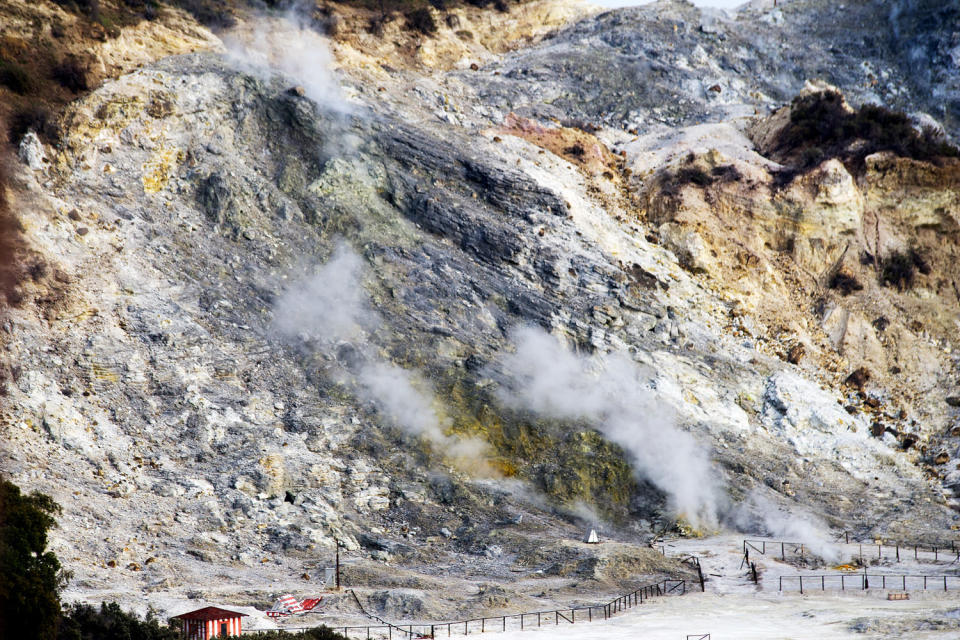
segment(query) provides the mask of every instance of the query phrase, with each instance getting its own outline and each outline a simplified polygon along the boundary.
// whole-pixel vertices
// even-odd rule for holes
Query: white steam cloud
[[[274,307],[274,329],[287,340],[331,356],[345,343],[352,345],[358,354],[357,363],[347,364],[343,372],[348,383],[357,395],[372,404],[396,426],[414,435],[421,436],[442,448],[448,456],[457,459],[475,459],[483,454],[484,446],[480,441],[445,435],[445,423],[434,409],[434,396],[427,383],[417,375],[381,358],[368,336],[381,325],[380,315],[370,307],[363,285],[364,261],[347,245],[341,242],[326,263],[314,274],[296,283],[278,299]]]
[[[223,38],[230,58],[237,67],[256,77],[266,78],[277,72],[287,76],[303,88],[304,94],[325,110],[344,115],[352,113],[355,109],[345,98],[333,70],[333,62],[328,39],[315,31],[294,11],[281,18],[262,17],[237,27]]]
[[[300,282],[281,296],[275,305],[274,328],[285,337],[324,343],[334,343],[362,338],[364,328],[376,326],[379,322],[377,314],[367,307],[367,297],[361,283],[363,268],[363,260],[345,244],[339,244],[326,264],[315,275]]]
[[[757,532],[787,542],[796,542],[803,543],[805,547],[827,562],[836,563],[841,559],[841,548],[828,537],[829,526],[811,514],[801,514],[796,510],[791,510],[779,505],[755,490],[747,498],[732,515],[733,523],[741,530]]]
[[[503,398],[508,404],[527,409],[548,417],[589,421],[610,440],[623,447],[631,456],[638,472],[667,495],[669,508],[696,526],[716,526],[722,485],[704,450],[691,435],[677,428],[670,407],[660,400],[648,383],[649,374],[625,356],[616,354],[585,359],[570,352],[553,336],[535,328],[518,328],[511,333],[516,352],[504,356],[502,363],[511,383]]]

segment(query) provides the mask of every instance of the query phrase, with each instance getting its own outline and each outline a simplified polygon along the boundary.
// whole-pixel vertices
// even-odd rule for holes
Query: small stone
[[[440,530],[441,535],[446,538],[451,538],[452,536],[452,532],[447,528],[445,527]]]
[[[68,213],[68,217],[72,220],[76,221],[80,221],[81,220],[81,216],[77,209],[73,209]]]
[[[89,233],[89,229],[86,227],[79,227],[76,231],[77,235],[81,236],[81,237],[86,235]]]
[[[117,562],[114,560],[112,559],[107,562],[107,566],[113,568],[114,568],[117,566]]]
[[[479,69],[479,65],[476,63],[471,63],[470,65],[470,69],[474,71],[478,71]]]
[[[43,146],[36,133],[30,131],[22,138],[18,151],[18,158],[33,171],[38,171],[43,169],[43,164],[46,160]]]
[[[787,361],[792,364],[799,364],[805,355],[806,351],[805,346],[801,343],[797,343],[791,347],[788,353]]]
[[[949,406],[954,407],[960,408],[960,396],[948,396],[945,400]]]
[[[946,451],[940,451],[934,458],[934,463],[938,465],[942,465],[948,462],[950,457]]]
[[[864,385],[869,381],[871,376],[869,371],[864,367],[860,367],[847,376],[844,382],[846,386],[859,390],[863,390]]]
[[[308,573],[304,572],[300,577],[304,580],[310,580],[310,576],[311,577]]]

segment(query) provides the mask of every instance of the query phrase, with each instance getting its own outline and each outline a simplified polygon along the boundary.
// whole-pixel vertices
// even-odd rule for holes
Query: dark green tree
[[[47,550],[47,531],[56,525],[55,515],[61,511],[59,505],[50,497],[36,492],[26,495],[13,483],[0,477],[0,638],[24,640],[54,640],[61,615],[59,593],[62,586],[62,576],[60,564],[55,555]]]

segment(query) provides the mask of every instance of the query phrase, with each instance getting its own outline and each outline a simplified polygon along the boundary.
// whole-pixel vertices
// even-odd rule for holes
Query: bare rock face
[[[56,149],[31,138],[14,186],[25,233],[46,264],[22,287],[26,304],[7,313],[3,338],[9,361],[0,468],[26,488],[50,492],[65,508],[55,548],[77,577],[73,593],[162,593],[166,602],[203,592],[214,570],[242,602],[328,565],[339,544],[375,610],[402,617],[446,615],[465,600],[439,591],[477,592],[476,585],[436,569],[453,565],[479,584],[550,575],[590,577],[614,591],[633,573],[681,573],[669,560],[626,551],[614,557],[570,543],[596,515],[575,511],[591,504],[624,542],[636,542],[676,522],[663,489],[642,464],[645,443],[603,433],[608,406],[572,416],[511,404],[506,362],[518,327],[537,326],[575,351],[620,365],[657,398],[657,417],[692,438],[689,458],[709,461],[719,493],[739,501],[760,485],[832,522],[854,523],[863,532],[941,535],[954,521],[944,492],[927,477],[942,474],[950,491],[959,484],[944,466],[957,446],[955,331],[960,304],[955,266],[960,217],[957,160],[873,153],[854,163],[839,152],[796,166],[773,152],[791,118],[791,107],[778,110],[827,59],[853,107],[874,94],[898,105],[914,83],[881,46],[853,65],[847,35],[830,33],[812,0],[706,19],[688,3],[666,3],[585,17],[510,51],[494,35],[490,14],[463,10],[419,50],[395,23],[380,25],[397,39],[358,35],[359,13],[337,23],[338,103],[311,92],[309,82],[208,51],[165,58],[119,77],[70,105]],[[329,297],[342,281],[308,284],[348,249],[355,258],[349,296]],[[278,329],[280,300],[300,291],[316,305],[297,328]],[[524,587],[486,591],[467,605],[480,612],[527,602]],[[529,6],[510,30],[543,18],[559,24],[579,11]],[[841,10],[829,4],[838,21],[877,19],[873,5]],[[311,321],[352,313],[345,300],[357,302],[346,333]],[[779,42],[802,32],[808,45],[783,62]],[[426,414],[431,428],[411,428],[404,412]],[[470,21],[488,47],[454,31]],[[930,111],[929,97],[917,93],[910,105]],[[389,372],[374,394],[370,371]],[[948,101],[945,129],[957,127]],[[902,37],[923,38],[915,24]]]

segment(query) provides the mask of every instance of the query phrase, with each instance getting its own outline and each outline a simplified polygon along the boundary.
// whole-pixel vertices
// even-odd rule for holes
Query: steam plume
[[[273,327],[283,338],[304,348],[315,350],[331,357],[346,343],[351,344],[360,356],[343,366],[346,381],[358,396],[371,403],[396,426],[414,435],[421,436],[442,448],[446,454],[455,459],[474,459],[482,455],[485,445],[475,440],[444,435],[444,423],[434,409],[434,396],[427,383],[417,375],[380,357],[370,339],[370,334],[381,325],[381,317],[369,304],[362,282],[364,262],[346,243],[340,243],[329,259],[314,275],[304,278],[279,297],[275,305]]]
[[[355,109],[345,98],[332,68],[333,63],[328,39],[312,29],[303,17],[292,11],[281,18],[270,18],[262,17],[235,29],[224,38],[230,58],[239,68],[252,75],[264,78],[276,72],[284,74],[303,87],[305,95],[326,111],[349,116]]]
[[[732,514],[734,523],[741,530],[755,532],[789,542],[801,542],[815,554],[828,562],[838,562],[841,557],[840,548],[832,542],[827,534],[829,527],[813,515],[802,513],[798,510],[779,506],[755,490]]]
[[[589,421],[609,439],[623,447],[631,456],[638,473],[668,495],[669,507],[696,526],[716,524],[721,482],[713,470],[704,450],[691,435],[676,428],[671,408],[659,400],[648,382],[650,374],[623,355],[589,358],[580,357],[565,349],[557,339],[538,329],[518,328],[511,333],[515,351],[501,359],[511,387],[501,396],[508,404],[533,411],[548,417]]]

